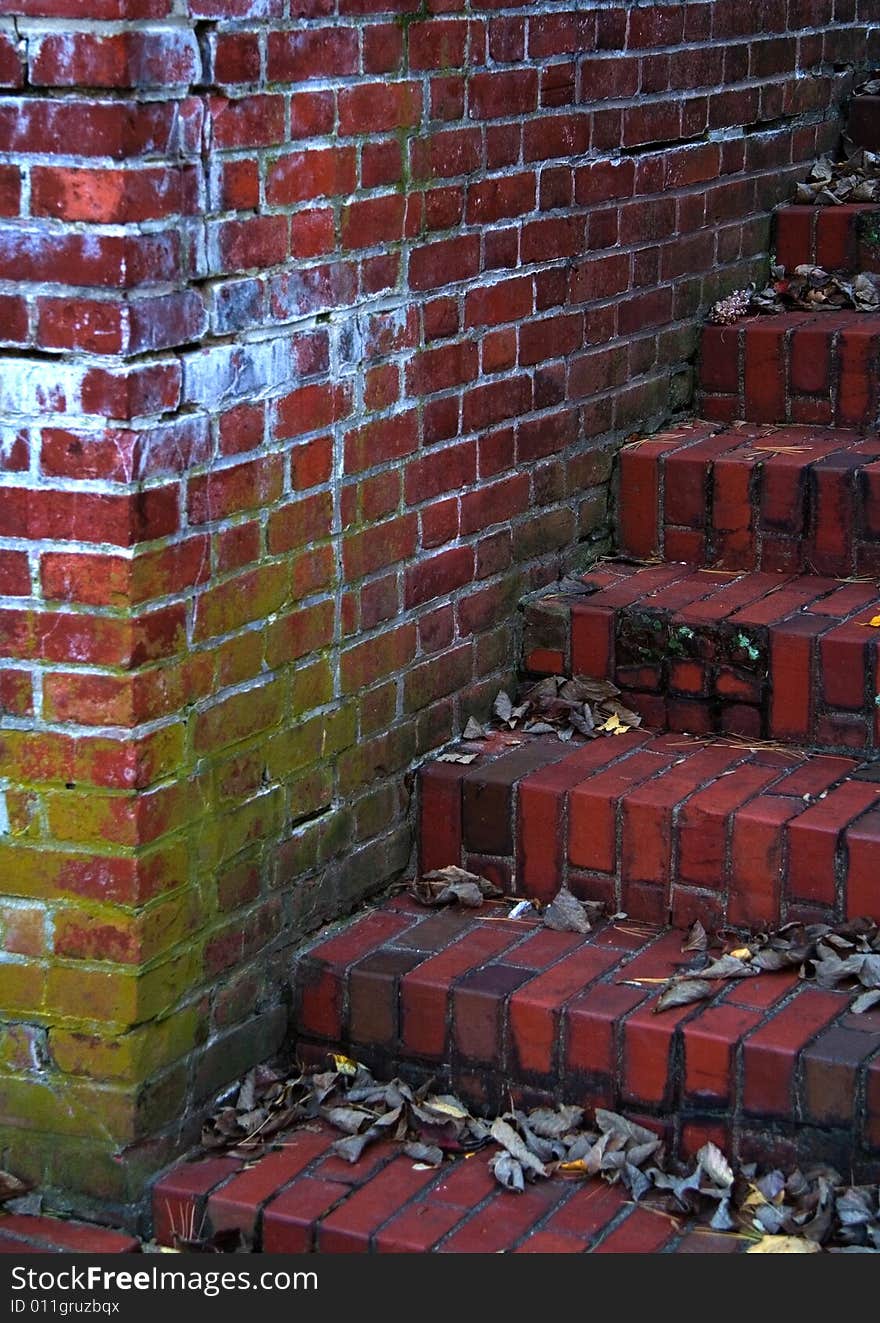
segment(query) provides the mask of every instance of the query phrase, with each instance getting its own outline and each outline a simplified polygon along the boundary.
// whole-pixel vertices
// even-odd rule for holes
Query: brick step
[[[819,751],[872,753],[880,747],[880,632],[868,623],[880,615],[880,587],[874,582],[848,582],[819,576],[704,570],[677,563],[642,566],[609,562],[582,576],[584,596],[549,594],[526,602],[522,666],[531,675],[564,674],[610,679],[623,690],[623,698],[654,729],[705,735],[722,732],[750,738],[805,744]]]
[[[748,1246],[742,1239],[694,1229],[684,1218],[678,1228],[670,1219],[634,1205],[623,1187],[553,1178],[528,1187],[522,1196],[503,1192],[489,1169],[490,1150],[447,1163],[440,1170],[420,1171],[392,1143],[378,1142],[353,1166],[333,1156],[329,1147],[340,1134],[319,1123],[285,1137],[283,1147],[247,1165],[229,1158],[212,1158],[178,1166],[153,1188],[154,1234],[161,1245],[172,1245],[182,1226],[207,1237],[219,1231],[240,1231],[259,1253],[500,1253],[667,1253],[740,1252]]]
[[[706,418],[728,423],[735,420],[875,428],[880,407],[880,316],[853,311],[791,312],[747,318],[729,326],[708,325],[703,328],[701,346],[699,413]]]
[[[138,1240],[125,1232],[85,1223],[40,1215],[0,1214],[0,1253],[17,1254],[78,1253],[94,1255],[139,1253],[141,1246]]]
[[[771,429],[749,424],[726,430],[718,423],[698,421],[632,444],[620,452],[620,509],[617,534],[621,552],[639,558],[661,557],[704,567],[794,573],[804,572],[845,577],[880,574],[880,438],[856,430],[790,426]]]
[[[880,151],[880,95],[860,95],[852,98],[848,111],[847,135],[855,145],[875,152]]]
[[[794,919],[809,921],[880,914],[880,782],[870,779],[876,766],[847,758],[755,746],[734,738],[705,738],[639,731],[566,745],[552,736],[499,736],[464,746],[470,751],[484,748],[472,765],[433,761],[420,772],[420,867],[423,872],[457,863],[494,879],[506,892],[548,901],[564,881],[581,898],[604,900],[612,912],[625,911],[637,920],[686,927],[697,917],[709,928],[756,929]]]
[[[880,1013],[851,1014],[848,995],[802,984],[795,972],[758,976],[720,985],[712,1000],[656,1014],[658,984],[693,957],[681,953],[682,933],[621,920],[596,926],[587,936],[551,932],[534,921],[506,919],[504,907],[488,905],[476,913],[427,913],[402,898],[348,924],[304,953],[294,975],[300,1057],[324,1062],[328,1047],[342,1047],[387,1078],[398,1072],[415,1083],[431,1078],[489,1116],[514,1104],[527,1107],[564,1102],[618,1109],[662,1133],[671,1153],[685,1158],[710,1137],[739,1159],[790,1164],[820,1160],[870,1176],[880,1163]]]
[[[832,272],[880,271],[880,209],[875,202],[832,206],[787,205],[776,211],[774,223],[774,242],[776,261],[791,272],[800,264],[819,265]]]

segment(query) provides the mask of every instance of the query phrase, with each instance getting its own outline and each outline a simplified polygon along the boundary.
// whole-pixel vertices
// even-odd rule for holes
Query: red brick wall
[[[510,672],[516,600],[607,543],[610,463],[620,437],[689,403],[697,313],[720,293],[758,277],[766,261],[770,210],[817,151],[833,146],[852,65],[877,56],[875,0],[691,0],[673,5],[453,0],[344,0],[4,0],[0,5],[0,448],[6,489],[0,504],[0,580],[5,597],[0,774],[8,779],[3,805],[0,995],[0,1141],[40,1182],[126,1202],[191,1129],[200,1100],[283,1040],[286,952],[304,930],[347,908],[407,864],[407,769],[485,705]]]

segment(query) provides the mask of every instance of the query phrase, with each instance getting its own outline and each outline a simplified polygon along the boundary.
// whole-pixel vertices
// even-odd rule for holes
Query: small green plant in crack
[[[745,634],[741,632],[735,636],[734,642],[737,649],[742,652],[753,662],[759,661],[760,653],[760,648]]]
[[[685,655],[688,650],[688,646],[694,637],[694,632],[690,627],[682,625],[674,628],[670,633],[668,644],[668,651],[672,654],[678,656]]]
[[[862,214],[858,217],[858,236],[861,242],[871,247],[880,248],[880,210]]]

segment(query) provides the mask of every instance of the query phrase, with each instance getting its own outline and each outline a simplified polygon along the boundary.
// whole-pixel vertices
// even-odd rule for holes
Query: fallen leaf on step
[[[352,1077],[356,1076],[359,1068],[359,1063],[346,1056],[342,1055],[333,1054],[332,1058],[336,1072],[343,1075]]]
[[[702,979],[684,979],[673,983],[663,992],[654,1008],[654,1013],[658,1013],[705,999],[711,996],[714,990],[711,984]]]
[[[498,1154],[491,1160],[490,1167],[499,1183],[506,1189],[518,1193],[524,1192],[525,1184],[522,1164],[508,1152],[504,1150]]]
[[[682,946],[682,952],[694,951],[701,952],[707,950],[708,938],[705,928],[698,918],[692,925],[687,934],[685,941]]]
[[[749,977],[755,975],[758,971],[750,964],[731,953],[720,957],[705,968],[700,971],[700,977],[704,979],[724,979]]]
[[[697,1157],[698,1165],[715,1185],[727,1189],[733,1184],[734,1174],[727,1160],[722,1152],[713,1142],[709,1141],[699,1150]]]
[[[539,1176],[546,1176],[547,1172],[544,1165],[529,1149],[525,1142],[516,1132],[511,1125],[502,1118],[496,1118],[491,1127],[491,1137],[506,1149],[511,1156],[517,1160],[525,1170],[530,1170]]]
[[[820,1246],[816,1243],[796,1236],[784,1235],[767,1235],[746,1251],[750,1254],[778,1254],[782,1253],[793,1254],[815,1253],[820,1252]]]
[[[438,1146],[415,1142],[404,1145],[404,1154],[415,1162],[420,1169],[439,1167],[444,1162],[444,1151]]]
[[[542,916],[544,925],[555,931],[587,934],[591,929],[591,924],[584,906],[567,888],[562,887],[554,899],[544,910]]]
[[[583,1108],[573,1105],[562,1105],[558,1109],[542,1108],[535,1109],[528,1114],[529,1127],[539,1136],[549,1139],[559,1138],[575,1130],[583,1124],[584,1116]]]
[[[465,754],[453,752],[438,754],[434,761],[445,763],[468,765],[472,764],[480,755],[476,753]]]
[[[477,908],[481,906],[484,898],[498,898],[503,894],[490,880],[451,864],[441,870],[434,870],[411,882],[408,889],[413,898],[423,905],[437,907],[452,904],[458,904],[467,908]]]
[[[604,733],[615,735],[621,735],[627,732],[630,728],[621,721],[617,713],[613,713],[598,729]]]

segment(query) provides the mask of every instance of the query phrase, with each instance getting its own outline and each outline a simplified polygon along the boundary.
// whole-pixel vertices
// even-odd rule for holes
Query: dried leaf
[[[862,964],[866,957],[859,955],[847,957],[844,961],[830,952],[825,958],[817,960],[815,964],[815,980],[818,986],[827,990],[832,990],[847,979],[858,975]]]
[[[487,728],[480,723],[474,718],[470,717],[464,728],[463,734],[463,738],[467,740],[485,739],[488,734]]]
[[[638,728],[641,724],[642,719],[639,714],[625,706],[614,698],[602,702],[601,710],[604,715],[616,716],[623,725],[628,728]]]
[[[501,1118],[496,1118],[491,1127],[491,1137],[510,1153],[522,1166],[525,1170],[529,1170],[542,1177],[548,1175],[545,1166],[529,1149],[524,1141],[508,1123]]]
[[[863,957],[858,973],[859,982],[865,987],[871,989],[880,989],[880,954],[870,954]]]
[[[843,1226],[848,1227],[866,1225],[874,1221],[877,1215],[876,1208],[876,1197],[863,1188],[850,1188],[836,1198],[836,1215]]]
[[[654,1007],[654,1013],[659,1013],[663,1011],[705,999],[711,996],[714,991],[712,985],[701,978],[678,980],[669,985],[661,995]]]
[[[469,765],[476,761],[480,755],[476,753],[469,753],[447,752],[436,756],[435,761],[443,763]]]
[[[731,1215],[730,1208],[730,1199],[725,1197],[721,1199],[709,1225],[714,1230],[723,1232],[736,1230],[736,1223]]]
[[[647,1140],[641,1143],[635,1143],[627,1148],[626,1155],[628,1162],[636,1166],[641,1166],[661,1148],[662,1140],[655,1136],[651,1140]]]
[[[622,1178],[634,1201],[638,1202],[652,1187],[652,1178],[630,1162],[626,1162],[622,1169]]]
[[[709,1141],[697,1152],[697,1161],[698,1165],[715,1185],[727,1189],[733,1184],[734,1174],[730,1165],[722,1152],[713,1142]]]
[[[784,1205],[778,1207],[764,1201],[756,1209],[752,1220],[755,1227],[765,1234],[776,1234],[781,1231],[789,1215],[790,1210]]]
[[[496,697],[493,704],[493,712],[499,720],[505,723],[510,723],[513,711],[513,703],[506,691],[500,691]]]
[[[437,1096],[433,1095],[424,1100],[423,1107],[428,1111],[445,1119],[462,1120],[468,1119],[470,1115],[468,1111],[458,1099],[450,1095],[441,1095]]]
[[[589,704],[601,703],[618,695],[621,690],[609,680],[595,679],[577,676],[569,680],[565,680],[559,690],[559,697],[574,703]]]
[[[581,1107],[570,1105],[563,1105],[557,1109],[541,1108],[531,1111],[528,1115],[528,1125],[536,1134],[548,1139],[557,1139],[577,1129],[583,1123],[584,1112]]]
[[[582,1157],[560,1163],[556,1169],[558,1174],[569,1176],[577,1176],[588,1177],[592,1175]]]
[[[567,888],[563,886],[554,899],[544,910],[542,916],[544,925],[555,931],[564,932],[568,931],[585,934],[591,930],[591,924],[583,905]]]
[[[598,1107],[595,1112],[595,1123],[600,1132],[616,1138],[624,1143],[630,1143],[641,1144],[655,1141],[657,1137],[654,1132],[639,1124],[629,1120],[620,1114]]]
[[[754,1245],[749,1248],[746,1252],[750,1254],[776,1254],[781,1253],[794,1254],[813,1253],[821,1251],[819,1245],[815,1243],[796,1236],[786,1235],[765,1235]]]
[[[572,726],[580,733],[586,735],[591,735],[595,729],[595,721],[591,709],[587,703],[577,706],[573,706],[569,713],[569,720]]]
[[[786,1183],[783,1173],[775,1168],[757,1180],[755,1184],[756,1189],[763,1199],[772,1202],[782,1197],[785,1191]]]
[[[862,1014],[870,1010],[880,1002],[880,988],[875,988],[860,994],[852,1003],[850,1007],[851,1012],[858,1014]]]
[[[801,957],[797,955],[793,956],[788,952],[775,950],[768,947],[756,952],[749,963],[763,972],[775,972],[789,968],[801,962]]]
[[[523,1167],[509,1152],[505,1151],[493,1157],[490,1165],[496,1178],[505,1189],[518,1193],[522,1193],[525,1187]]]
[[[353,1077],[357,1075],[359,1067],[359,1063],[352,1059],[344,1055],[332,1054],[335,1072],[349,1077]]]
[[[694,951],[701,952],[707,950],[708,938],[705,928],[698,918],[692,925],[681,948],[683,952]]]
[[[497,898],[503,894],[490,880],[453,865],[438,870],[434,870],[411,882],[408,891],[421,904],[429,906],[440,906],[456,903],[469,908],[480,907],[484,898]]]
[[[350,1136],[344,1139],[336,1141],[332,1146],[333,1151],[342,1159],[352,1164],[358,1161],[367,1145],[379,1137],[379,1132],[374,1133],[371,1129],[362,1134]]]
[[[412,1142],[405,1145],[403,1150],[404,1154],[418,1164],[422,1164],[427,1167],[437,1167],[443,1164],[444,1158],[444,1152],[439,1146],[426,1144],[418,1142]]]
[[[376,1120],[376,1114],[359,1109],[339,1106],[322,1109],[321,1115],[336,1128],[350,1135],[356,1135]]]
[[[751,963],[746,963],[737,956],[731,953],[721,957],[699,972],[702,979],[724,979],[748,977],[753,975],[757,972]]]

